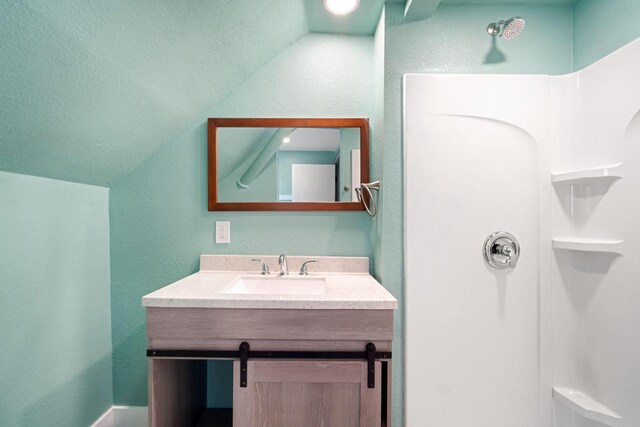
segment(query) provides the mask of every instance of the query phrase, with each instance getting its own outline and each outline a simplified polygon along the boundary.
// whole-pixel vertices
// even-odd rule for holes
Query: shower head
[[[508,40],[516,37],[525,29],[526,22],[523,18],[519,17],[513,17],[505,22],[502,34],[503,38]]]
[[[523,18],[517,16],[511,18],[507,20],[501,20],[496,23],[491,23],[487,28],[487,32],[492,36],[498,36],[503,38],[509,40],[516,38],[524,29],[526,22]]]

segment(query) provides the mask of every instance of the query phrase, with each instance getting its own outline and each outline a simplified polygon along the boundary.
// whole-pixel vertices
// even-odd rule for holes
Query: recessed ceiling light
[[[290,138],[288,137],[286,137],[282,140],[284,144],[285,142],[285,144],[290,142]]]
[[[325,9],[332,14],[337,15],[346,15],[352,12],[358,7],[360,0],[323,0]]]

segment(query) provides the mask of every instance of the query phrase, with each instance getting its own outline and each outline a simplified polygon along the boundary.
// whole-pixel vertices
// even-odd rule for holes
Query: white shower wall
[[[623,417],[613,424],[628,427],[640,427],[640,41],[635,41],[580,72],[552,79],[552,90],[556,135],[551,161],[554,172],[596,168],[623,163],[620,172],[622,179],[607,179],[576,185],[555,185],[553,193],[553,235],[561,237],[575,237],[590,240],[624,240],[621,256],[614,253],[555,250],[553,261],[553,384],[580,390]],[[555,404],[556,426],[599,426],[561,405]]]
[[[565,76],[407,75],[404,80],[406,340],[406,426],[485,426],[596,427],[595,419],[626,427],[640,427],[640,41],[636,41],[580,72]],[[480,250],[484,237],[498,229],[514,233],[523,246],[518,268],[505,272],[485,267]],[[582,408],[551,401],[552,386],[578,390],[623,417],[620,421],[590,413]],[[551,173],[603,167],[622,162],[621,180],[601,179],[571,185],[551,184]],[[582,251],[595,239],[624,240],[622,257],[613,253]],[[575,250],[551,249],[553,239],[581,239]]]
[[[550,422],[550,397],[542,394],[546,368],[550,363],[550,327],[541,322],[541,310],[548,306],[550,251],[540,235],[548,236],[550,227],[548,145],[549,76],[406,75],[405,80],[405,176],[406,354],[406,426],[535,427],[545,415]],[[502,230],[514,234],[520,241],[522,252],[517,269],[498,271],[485,265],[481,250],[484,241],[491,233]],[[526,101],[526,109],[518,106]]]

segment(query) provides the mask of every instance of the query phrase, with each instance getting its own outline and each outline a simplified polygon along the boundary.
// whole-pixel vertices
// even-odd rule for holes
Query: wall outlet
[[[227,244],[230,243],[230,221],[216,221],[216,243],[223,243]]]

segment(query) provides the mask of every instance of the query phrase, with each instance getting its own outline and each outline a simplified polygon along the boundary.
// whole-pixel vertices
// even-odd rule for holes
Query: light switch
[[[216,243],[223,243],[227,244],[230,243],[230,221],[216,221]]]

